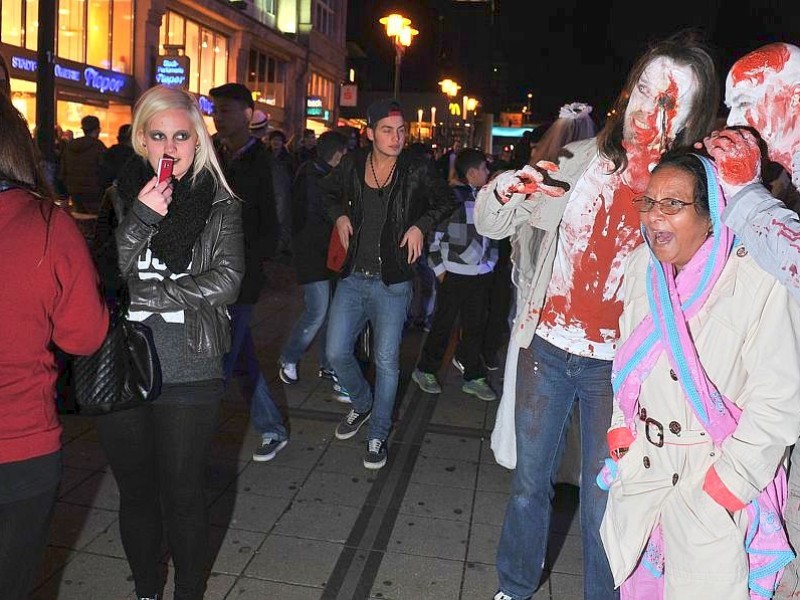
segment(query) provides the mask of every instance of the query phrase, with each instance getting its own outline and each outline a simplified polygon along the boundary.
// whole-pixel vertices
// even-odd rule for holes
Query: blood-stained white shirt
[[[580,178],[565,210],[559,229],[555,263],[536,333],[550,343],[572,354],[606,360],[613,359],[619,334],[618,324],[622,309],[621,286],[624,260],[641,242],[639,213],[631,202],[637,193],[622,181],[621,177],[608,175],[610,163],[598,156],[590,164],[584,176]]]

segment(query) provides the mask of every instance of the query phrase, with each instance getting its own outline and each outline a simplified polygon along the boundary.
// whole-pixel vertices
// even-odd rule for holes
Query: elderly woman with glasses
[[[645,194],[633,200],[641,215],[644,244],[631,254],[625,268],[621,344],[613,364],[614,411],[608,437],[610,455],[597,483],[610,491],[601,533],[616,585],[622,586],[621,597],[648,599],[724,598],[730,600],[771,597],[782,570],[793,556],[784,531],[782,513],[786,493],[785,468],[786,447],[796,442],[800,428],[800,307],[776,280],[759,269],[745,247],[736,247],[733,234],[720,222],[725,203],[712,161],[692,153],[666,154],[652,173]]]

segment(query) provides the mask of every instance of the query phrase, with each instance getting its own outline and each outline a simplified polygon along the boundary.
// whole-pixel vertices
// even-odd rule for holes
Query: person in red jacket
[[[100,348],[108,329],[108,311],[98,288],[99,280],[85,241],[70,214],[52,204],[50,191],[41,173],[27,123],[5,94],[0,93],[0,123],[4,123],[0,142],[0,257],[0,371],[0,596],[6,600],[26,599],[42,558],[61,476],[61,426],[57,417],[55,384],[57,375],[54,347],[74,355],[88,355]]]

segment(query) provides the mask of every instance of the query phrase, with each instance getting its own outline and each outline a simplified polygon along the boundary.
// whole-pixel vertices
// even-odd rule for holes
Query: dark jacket
[[[272,157],[263,143],[257,139],[241,154],[230,160],[226,160],[225,153],[221,151],[220,141],[215,136],[215,146],[222,165],[225,176],[234,193],[243,201],[242,212],[245,252],[245,274],[236,304],[256,304],[264,281],[262,262],[275,253],[277,247],[279,232],[272,176]]]
[[[318,182],[333,170],[324,160],[317,158],[303,164],[297,173],[293,188],[292,200],[293,246],[294,264],[298,283],[303,284],[326,280],[334,274],[326,267],[328,246],[333,225],[325,205],[324,196]]]
[[[119,143],[110,147],[104,154],[101,162],[100,169],[101,188],[105,190],[112,184],[119,174],[122,168],[129,159],[136,154],[130,144],[123,144]]]
[[[221,189],[215,197],[209,218],[193,249],[189,276],[176,279],[152,280],[143,281],[129,276],[135,270],[135,262],[157,230],[157,224],[150,224],[142,218],[143,210],[155,214],[137,200],[133,209],[123,216],[122,202],[115,192],[111,192],[115,210],[121,221],[115,232],[120,272],[128,281],[131,309],[158,312],[185,310],[185,324],[190,355],[209,357],[220,356],[230,350],[231,330],[227,307],[236,299],[244,272],[244,256],[241,211],[242,203]]]
[[[104,189],[101,184],[100,166],[106,147],[99,139],[89,136],[85,136],[68,143],[61,154],[60,176],[69,194],[81,198],[93,198],[99,200]]]
[[[380,247],[381,271],[382,279],[387,285],[413,279],[414,271],[407,261],[408,255],[406,247],[401,248],[400,243],[407,230],[415,224],[425,237],[436,224],[451,213],[458,204],[452,190],[436,172],[430,161],[409,155],[404,151],[398,158],[394,183],[391,187],[386,219],[382,229]],[[359,236],[363,220],[362,192],[369,149],[360,149],[345,156],[337,168],[320,182],[326,197],[326,204],[333,223],[343,214],[350,218],[353,231],[341,276],[349,275],[358,248]]]

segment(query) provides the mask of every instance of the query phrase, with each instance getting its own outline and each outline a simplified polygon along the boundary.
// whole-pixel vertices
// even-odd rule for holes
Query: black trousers
[[[0,503],[0,596],[5,600],[24,600],[28,598],[35,577],[41,565],[56,501],[60,476],[60,452],[57,458],[57,468],[48,468],[46,476],[49,482],[42,479],[41,474],[31,473],[29,467],[34,468],[43,460],[48,460],[49,457],[36,458],[9,465],[4,465],[2,471],[4,476],[0,484],[6,487],[5,492],[22,484],[35,482],[38,489],[33,495]]]
[[[464,366],[464,379],[468,381],[484,377],[485,373],[481,358],[485,328],[486,306],[488,287],[492,279],[492,274],[468,276],[448,272],[437,293],[436,305],[430,332],[423,347],[418,367],[423,372],[436,373],[440,368],[456,319],[460,317],[462,335],[454,355]]]
[[[153,597],[160,593],[162,584],[159,562],[162,539],[162,518],[167,527],[167,543],[175,568],[175,600],[202,600],[206,586],[206,571],[209,546],[209,523],[204,491],[205,474],[211,442],[217,429],[219,408],[223,392],[222,379],[190,383],[165,384],[160,397],[154,403],[96,418],[96,428],[120,491],[119,523],[123,546],[133,574],[137,594],[141,597]]]
[[[511,275],[512,268],[510,264],[498,265],[493,273],[488,293],[486,327],[482,351],[483,355],[487,360],[496,361],[498,352],[507,344],[510,334],[510,329],[508,321],[512,297],[514,290]]]

